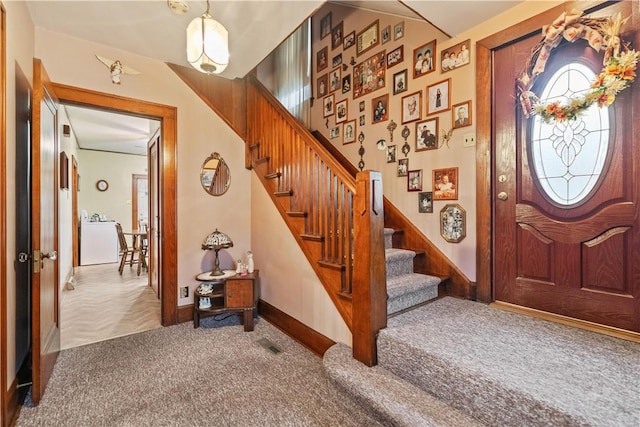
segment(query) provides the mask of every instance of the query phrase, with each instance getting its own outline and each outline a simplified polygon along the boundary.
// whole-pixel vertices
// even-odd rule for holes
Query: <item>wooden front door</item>
[[[637,82],[621,94],[610,108],[569,121],[544,125],[536,117],[525,118],[515,96],[515,82],[533,48],[541,39],[538,34],[496,50],[494,58],[495,100],[494,104],[495,154],[494,185],[496,195],[494,224],[495,236],[494,256],[495,300],[633,331],[640,332],[640,185],[640,124],[633,114],[640,111],[640,87]],[[583,79],[589,82],[589,68],[596,75],[602,69],[603,54],[595,52],[584,40],[573,43],[564,43],[554,49],[543,74],[538,79],[533,91],[538,95],[567,78],[570,87]],[[638,11],[624,2],[598,11],[599,16],[614,15],[619,9],[625,17]],[[640,47],[639,31],[630,24],[638,21],[634,16],[624,28],[623,38]],[[578,76],[565,71],[567,63],[579,70]]]
[[[60,346],[59,312],[58,308],[57,215],[57,100],[50,86],[50,81],[40,60],[34,60],[33,93],[32,162],[32,214],[31,218],[33,259],[32,280],[32,398],[36,404],[41,400],[59,352]]]

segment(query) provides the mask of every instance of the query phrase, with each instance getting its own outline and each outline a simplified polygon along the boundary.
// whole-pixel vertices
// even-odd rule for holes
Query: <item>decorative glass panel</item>
[[[534,116],[530,142],[530,157],[539,185],[550,199],[562,206],[569,206],[579,203],[589,195],[602,175],[609,146],[610,125],[608,107],[600,108],[595,104],[574,120],[545,123],[538,115]],[[591,69],[580,63],[571,63],[562,67],[554,73],[542,90],[540,96],[541,102],[545,104],[558,100],[565,105],[570,99],[588,90],[596,74]]]

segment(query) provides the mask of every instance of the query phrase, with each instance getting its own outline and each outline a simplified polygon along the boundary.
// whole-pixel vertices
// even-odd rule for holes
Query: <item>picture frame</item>
[[[422,192],[418,193],[418,213],[433,213],[433,194],[430,190],[429,192]]]
[[[447,111],[451,108],[451,98],[450,85],[451,79],[449,78],[435,83],[431,85],[427,86],[427,115],[435,114],[440,112]]]
[[[332,68],[334,68],[342,64],[342,53],[339,53],[339,54],[333,57],[332,60]]]
[[[469,39],[450,47],[442,50],[441,55],[441,72],[444,73],[470,64],[470,39]]]
[[[329,74],[325,73],[317,79],[316,98],[320,98],[326,96],[328,93],[328,75]]]
[[[397,146],[395,145],[390,145],[388,146],[387,147],[387,163],[395,163],[396,161]]]
[[[379,20],[375,20],[356,35],[356,51],[358,57],[376,46],[380,43],[379,34]]]
[[[456,129],[472,125],[472,102],[473,101],[469,100],[464,102],[453,105],[451,110],[452,112],[452,128]]]
[[[343,38],[343,21],[341,21],[341,22],[331,29],[331,45],[333,51],[337,48],[342,46]]]
[[[413,79],[424,76],[436,70],[435,57],[436,59],[436,41],[435,39],[414,49],[413,58]]]
[[[407,82],[408,78],[408,68],[393,75],[393,94],[396,95],[400,93],[404,92],[408,90],[408,86]]]
[[[360,101],[359,104],[359,110],[360,112],[364,112],[365,110],[365,101]]]
[[[336,125],[330,129],[330,139],[334,139],[339,138],[341,133],[340,130],[341,126],[340,125]]]
[[[335,99],[333,94],[331,94],[323,98],[323,117],[329,117],[333,115],[334,115],[335,109],[335,103],[334,99]]]
[[[421,90],[402,97],[402,106],[401,123],[404,124],[416,121],[421,118],[422,92]]]
[[[330,12],[322,18],[320,22],[320,39],[323,39],[331,33],[331,25],[332,13]]]
[[[317,71],[318,73],[328,67],[328,48],[326,45],[324,48],[320,49],[317,53],[316,63],[317,67]]]
[[[394,40],[397,40],[402,38],[403,36],[404,38],[404,21],[402,21],[400,22],[394,26]]]
[[[358,64],[353,67],[353,99],[366,95],[380,89],[386,88],[386,55],[385,51],[381,51]]]
[[[440,233],[444,240],[451,243],[458,243],[466,237],[466,211],[457,203],[455,204],[448,204],[443,207],[440,212]]]
[[[382,29],[381,34],[381,41],[383,45],[391,40],[391,26],[389,25]]]
[[[335,92],[336,91],[341,88],[342,80],[342,74],[341,67],[338,67],[334,69],[329,73],[329,93]]]
[[[352,31],[352,32],[345,36],[343,40],[343,50],[345,50],[355,45],[355,31]]]
[[[347,144],[354,143],[356,140],[357,131],[356,120],[348,121],[344,123],[343,144]]]
[[[68,190],[69,188],[69,160],[68,156],[65,151],[61,151],[59,157],[60,155],[59,167],[60,173],[59,184],[61,189]]]
[[[351,89],[351,75],[349,74],[347,75],[342,77],[342,92],[343,94],[349,92]]]
[[[439,117],[435,117],[428,119],[416,123],[416,127],[415,132],[416,136],[415,151],[418,152],[428,150],[433,150],[438,148]]]
[[[404,45],[402,45],[387,54],[387,68],[390,68],[404,61]]]
[[[458,167],[449,167],[451,168],[433,169],[433,179],[432,181],[433,185],[432,192],[433,190],[433,200],[457,200],[458,198],[459,183],[458,178]]]
[[[360,115],[359,120],[359,125],[361,126],[365,126],[366,122],[366,117],[363,113],[363,115]]]
[[[388,120],[388,106],[389,94],[385,94],[378,97],[372,99],[372,124],[379,123]]]
[[[341,123],[347,121],[348,113],[348,103],[347,98],[343,100],[339,101],[335,104],[336,124]]]
[[[417,170],[409,170],[407,173],[407,191],[411,192],[414,191],[422,191],[422,169]]]
[[[409,163],[409,159],[407,158],[400,158],[402,159],[398,159],[397,174],[398,177],[406,177],[408,172]]]

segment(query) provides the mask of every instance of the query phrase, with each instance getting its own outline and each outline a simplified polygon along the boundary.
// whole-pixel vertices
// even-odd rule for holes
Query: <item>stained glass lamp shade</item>
[[[220,269],[219,262],[219,258],[218,254],[219,250],[228,248],[233,247],[233,243],[229,236],[221,232],[220,233],[217,228],[215,231],[208,235],[202,245],[203,250],[215,250],[215,265],[214,269],[211,273],[212,276],[221,276],[225,273]]]

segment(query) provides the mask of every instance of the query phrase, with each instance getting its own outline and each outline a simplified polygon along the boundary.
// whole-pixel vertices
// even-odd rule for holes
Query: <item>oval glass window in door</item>
[[[574,120],[545,123],[538,115],[534,116],[530,134],[529,150],[533,171],[539,186],[549,199],[562,207],[569,207],[577,204],[588,198],[602,176],[609,147],[610,130],[609,107],[600,108],[595,104]],[[540,92],[540,101],[545,104],[558,100],[564,105],[578,95],[588,90],[596,74],[588,67],[582,63],[572,62],[561,67],[554,73]]]

